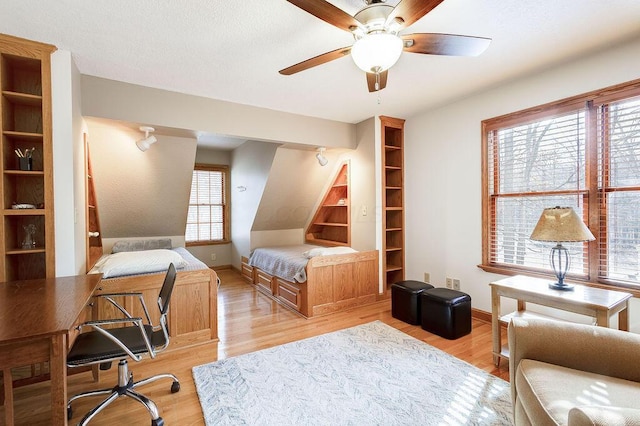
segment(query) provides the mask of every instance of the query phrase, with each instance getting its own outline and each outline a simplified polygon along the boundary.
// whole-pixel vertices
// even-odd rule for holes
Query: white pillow
[[[183,268],[188,264],[177,252],[165,249],[158,249],[154,250],[125,252],[115,253],[105,257],[97,262],[93,269],[94,271],[103,273],[103,278],[164,271],[168,269],[170,263],[173,263],[176,268]]]
[[[343,247],[339,246],[337,247],[320,247],[316,248],[303,252],[303,256],[309,259],[318,256],[328,255],[345,254],[353,253],[358,252],[350,247]]]

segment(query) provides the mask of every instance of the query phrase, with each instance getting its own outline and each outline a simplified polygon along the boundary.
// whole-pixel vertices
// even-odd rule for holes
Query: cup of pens
[[[24,152],[19,148],[15,149],[14,151],[18,158],[19,165],[19,169],[26,171],[31,171],[33,166],[32,165],[32,157],[35,147],[30,149],[28,147]]]

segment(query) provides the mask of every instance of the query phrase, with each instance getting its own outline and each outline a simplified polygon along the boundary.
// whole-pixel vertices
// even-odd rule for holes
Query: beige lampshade
[[[579,216],[571,207],[556,207],[552,208],[545,208],[539,220],[530,237],[531,240],[539,241],[560,242],[570,242],[591,241],[596,239]]]

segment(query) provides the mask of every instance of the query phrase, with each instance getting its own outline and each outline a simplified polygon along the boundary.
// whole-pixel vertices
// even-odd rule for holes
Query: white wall
[[[251,242],[250,246],[251,250],[258,247],[278,246],[289,245],[297,245],[304,244],[304,229],[300,228],[295,229],[291,229],[259,231],[252,231],[250,236]]]
[[[268,177],[278,145],[270,143],[247,141],[231,153],[231,195],[232,199],[231,210],[231,225],[232,245],[231,264],[240,270],[240,256],[250,256],[251,229]],[[247,190],[239,191],[237,186],[244,186]]]
[[[355,150],[346,152],[341,156],[340,161],[350,159],[351,197],[351,246],[358,251],[376,250],[376,231],[380,226],[380,218],[376,200],[377,192],[375,158],[376,152],[380,150],[380,145],[376,143],[375,134],[375,119],[371,118],[356,125],[356,136],[357,146]]]
[[[66,276],[84,273],[86,264],[86,239],[84,159],[83,126],[81,111],[80,73],[74,63],[70,51],[58,50],[51,55],[52,91],[53,155],[54,168],[54,202],[56,269],[56,276]]]
[[[503,276],[486,273],[476,266],[481,262],[482,227],[481,216],[481,120],[489,118],[616,84],[640,78],[640,40],[639,40],[511,82],[506,82],[498,87],[445,106],[408,117],[405,129],[405,156],[407,279],[422,279],[424,272],[430,272],[433,285],[444,286],[445,277],[459,278],[461,282],[461,290],[471,294],[473,308],[491,312],[489,282]],[[633,328],[640,329],[640,317],[632,309],[630,321]],[[512,305],[503,303],[503,309],[513,309]]]
[[[271,141],[278,143],[296,143],[306,145],[355,148],[355,126],[352,124],[283,112],[152,88],[83,75],[82,80],[83,112],[85,116],[99,117],[115,120],[142,123],[149,125],[208,132],[254,140]]]

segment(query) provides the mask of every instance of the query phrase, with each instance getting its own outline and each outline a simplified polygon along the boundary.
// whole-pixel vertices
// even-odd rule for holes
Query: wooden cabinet
[[[241,258],[241,275],[243,279],[247,282],[251,284],[253,284],[255,279],[254,276],[254,267],[249,265],[249,260],[247,257],[243,256]]]
[[[340,167],[338,172],[333,180],[332,184],[327,191],[306,232],[306,241],[309,243],[330,246],[350,246],[350,214],[349,163],[345,162]]]
[[[209,343],[217,340],[217,275],[212,269],[201,269],[199,270],[178,272],[175,282],[168,315],[168,323],[171,336],[171,340],[168,350],[174,350],[195,345]],[[145,301],[152,323],[157,325],[160,315],[157,305],[158,296],[164,281],[165,273],[129,276],[103,279],[95,294],[114,293],[140,293]],[[102,298],[97,298],[93,313],[96,319],[119,318],[123,316],[113,305]],[[134,316],[141,317],[146,321],[146,317],[138,297],[126,296],[116,296],[112,298]]]
[[[275,288],[275,282],[273,276],[263,271],[258,269],[256,273],[255,283],[257,287],[257,289],[270,296],[276,293]]]
[[[299,312],[307,314],[305,306],[303,310],[303,303],[304,299],[302,292],[306,288],[305,284],[301,284],[287,281],[275,276],[276,284],[276,291],[275,296],[286,305]]]
[[[56,47],[0,34],[0,87],[2,95],[0,106],[0,127],[2,131],[0,168],[2,175],[0,190],[2,194],[2,225],[0,231],[0,281],[6,281],[55,277],[54,237],[51,108],[50,56]]]
[[[383,254],[384,288],[388,291],[393,283],[404,280],[405,272],[404,215],[404,160],[403,144],[404,120],[390,117],[381,116],[382,157],[382,200]]]

